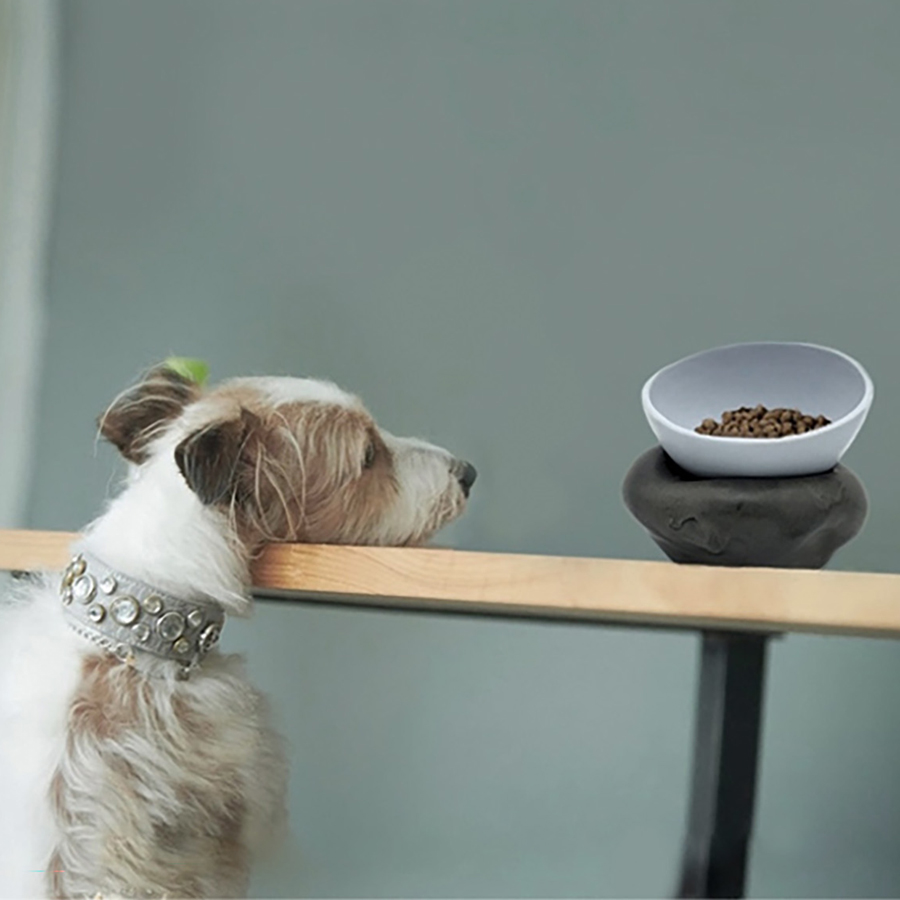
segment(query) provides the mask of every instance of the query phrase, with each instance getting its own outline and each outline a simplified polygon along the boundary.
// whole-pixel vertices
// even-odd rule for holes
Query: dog
[[[16,586],[0,617],[0,897],[218,897],[245,897],[251,863],[286,827],[287,766],[281,740],[272,727],[264,698],[247,683],[239,656],[221,654],[216,645],[225,617],[250,614],[250,563],[267,541],[417,546],[463,512],[476,472],[441,447],[382,431],[358,399],[329,382],[295,378],[239,378],[208,389],[161,365],[115,399],[99,421],[100,432],[130,464],[123,488],[79,538],[65,572]]]

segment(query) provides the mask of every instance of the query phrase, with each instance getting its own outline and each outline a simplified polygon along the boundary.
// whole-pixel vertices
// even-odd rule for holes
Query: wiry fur
[[[63,618],[55,578],[24,587],[0,613],[0,897],[236,897],[245,895],[251,862],[283,827],[286,766],[279,739],[270,728],[264,700],[245,680],[240,659],[213,651],[189,681],[177,680],[173,662],[140,658],[140,666],[120,662],[70,631]],[[195,385],[159,368],[119,397],[101,420],[101,431],[133,463],[123,491],[88,529],[79,545],[115,568],[172,594],[213,600],[234,616],[250,613],[248,562],[266,540],[386,544],[419,543],[461,512],[475,472],[440,448],[380,431],[358,400],[329,383],[298,379],[235,379],[203,395]]]

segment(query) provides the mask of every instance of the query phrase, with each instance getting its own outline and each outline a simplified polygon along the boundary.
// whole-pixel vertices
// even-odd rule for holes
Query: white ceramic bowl
[[[858,362],[839,351],[807,343],[762,342],[731,345],[701,352],[663,368],[644,383],[641,402],[649,424],[664,450],[683,468],[696,475],[708,477],[781,477],[806,475],[827,471],[836,465],[861,429],[873,400],[874,390],[870,377]],[[761,404],[769,408],[796,408],[808,415],[825,415],[833,424],[804,434],[772,439],[720,437],[697,434],[693,429],[706,418],[721,420],[723,411]]]

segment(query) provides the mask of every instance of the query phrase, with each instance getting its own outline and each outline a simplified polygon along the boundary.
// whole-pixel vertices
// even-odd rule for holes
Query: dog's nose
[[[461,461],[457,464],[456,475],[465,496],[468,497],[472,486],[477,478],[477,471],[473,465],[466,461]]]

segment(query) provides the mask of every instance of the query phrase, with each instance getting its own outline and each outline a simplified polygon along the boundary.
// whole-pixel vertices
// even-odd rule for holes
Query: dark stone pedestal
[[[859,533],[867,513],[867,498],[861,481],[843,465],[823,474],[791,478],[699,478],[681,469],[658,446],[639,457],[626,476],[622,494],[628,508],[673,562],[711,565],[822,568],[837,549]]]
[[[712,565],[819,568],[861,529],[867,513],[867,498],[860,480],[843,465],[820,475],[778,479],[723,478],[707,479],[694,476],[677,466],[659,447],[641,455],[628,472],[622,489],[626,506],[674,562]],[[690,806],[678,898],[743,898],[754,811],[763,704],[768,634],[703,631],[702,640]]]

